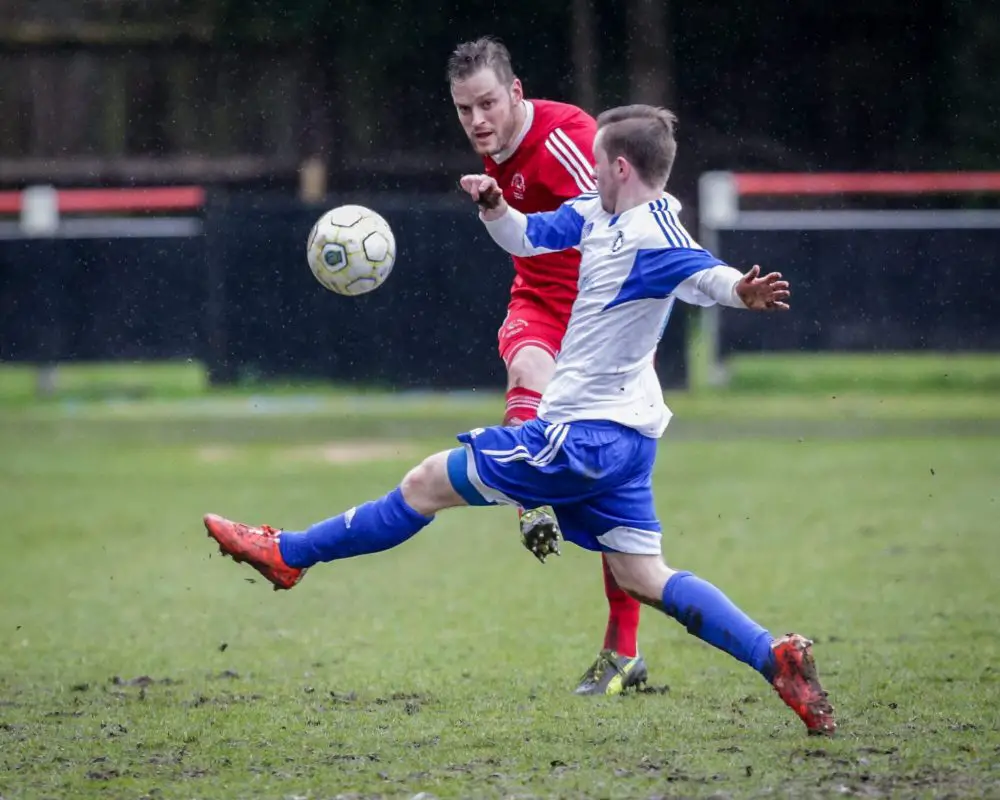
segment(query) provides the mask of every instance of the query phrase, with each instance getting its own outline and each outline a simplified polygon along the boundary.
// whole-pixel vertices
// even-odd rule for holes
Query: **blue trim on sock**
[[[492,505],[489,501],[484,498],[471,482],[468,477],[468,462],[469,454],[463,446],[450,451],[447,458],[447,474],[453,488],[470,506],[479,506]]]

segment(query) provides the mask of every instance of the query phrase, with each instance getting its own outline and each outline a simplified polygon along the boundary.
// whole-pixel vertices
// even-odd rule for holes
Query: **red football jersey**
[[[596,132],[596,120],[576,106],[545,100],[530,100],[528,104],[526,130],[511,152],[484,158],[486,173],[496,179],[508,204],[524,213],[555,210],[565,201],[586,192],[597,191],[593,170],[593,142]],[[513,257],[516,274],[511,289],[511,301],[527,299],[543,306],[565,327],[578,291],[580,251],[570,250],[527,258]]]

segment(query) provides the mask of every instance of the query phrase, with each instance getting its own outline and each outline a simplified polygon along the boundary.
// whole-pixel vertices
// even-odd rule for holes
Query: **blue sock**
[[[771,647],[772,638],[769,632],[751,619],[728,599],[718,588],[689,572],[676,572],[667,582],[663,591],[662,600],[665,613],[684,625],[689,633],[726,652],[760,672],[768,681],[772,680],[775,665]]]
[[[278,541],[282,557],[289,566],[303,568],[322,562],[330,561],[383,551],[402,544],[431,522],[434,517],[426,517],[414,510],[405,500],[400,489],[396,489],[381,498],[353,508],[342,514],[314,525],[304,532],[282,532]]]

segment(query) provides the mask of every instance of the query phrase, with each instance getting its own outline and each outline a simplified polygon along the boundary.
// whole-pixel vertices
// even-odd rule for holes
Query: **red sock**
[[[506,409],[503,421],[503,426],[519,425],[537,417],[537,410],[542,397],[541,393],[522,387],[516,387],[506,391]]]
[[[609,618],[605,636],[604,647],[627,657],[635,657],[637,653],[637,636],[640,614],[640,603],[619,587],[608,566],[606,558],[602,555],[602,563],[606,595],[609,606]]]

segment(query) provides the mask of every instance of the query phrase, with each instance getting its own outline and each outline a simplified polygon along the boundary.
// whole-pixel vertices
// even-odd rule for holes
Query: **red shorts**
[[[508,313],[498,332],[499,353],[507,368],[517,353],[526,346],[533,346],[541,348],[555,358],[560,350],[562,340],[566,331],[566,325],[550,311],[533,302],[522,300],[514,300],[508,307]]]

